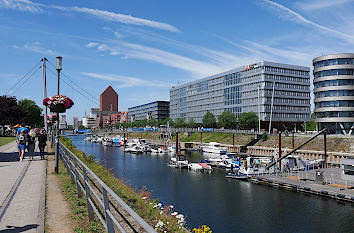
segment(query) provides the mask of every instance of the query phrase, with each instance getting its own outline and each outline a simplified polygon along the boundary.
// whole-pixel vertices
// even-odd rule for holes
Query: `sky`
[[[139,0],[122,1],[118,0],[95,1],[91,0],[35,0],[0,0],[0,95],[9,95],[16,96],[18,100],[25,98],[34,100],[42,108],[43,84],[41,61],[43,57],[47,58],[47,95],[52,96],[57,94],[57,85],[56,56],[61,56],[63,65],[60,75],[60,93],[73,99],[75,105],[65,113],[70,124],[74,115],[81,118],[93,107],[99,107],[99,96],[110,84],[119,94],[119,111],[125,111],[130,107],[158,100],[169,100],[170,87],[263,60],[311,67],[313,58],[326,54],[339,53],[352,53],[354,44],[354,0],[303,0],[297,1],[273,0],[222,0],[218,1],[204,0],[180,0],[176,1],[156,0],[145,1]]]

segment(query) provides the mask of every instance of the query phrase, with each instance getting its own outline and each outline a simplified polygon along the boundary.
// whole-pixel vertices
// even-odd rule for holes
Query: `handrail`
[[[85,194],[87,201],[87,207],[89,212],[89,216],[93,216],[93,211],[100,220],[107,231],[109,233],[115,232],[113,225],[114,223],[121,232],[125,232],[124,231],[118,220],[114,216],[110,210],[109,205],[110,202],[108,198],[108,194],[143,228],[146,232],[151,233],[156,233],[153,227],[152,227],[144,220],[130,207],[111,189],[72,152],[59,141],[59,153],[62,160],[67,169],[68,173],[70,172],[73,181],[76,185],[78,190],[78,194],[81,193]],[[93,181],[99,183],[102,188],[102,194],[103,198],[102,200],[95,191],[93,187],[91,187],[86,177],[88,176],[89,174],[93,179]],[[91,197],[90,192],[92,192],[97,200],[99,205],[104,209],[104,215],[101,215],[94,203]],[[80,166],[74,166],[75,164],[80,165],[83,175],[78,167]],[[74,165],[69,158],[72,157],[74,161]],[[84,184],[81,184],[80,178],[84,180]]]

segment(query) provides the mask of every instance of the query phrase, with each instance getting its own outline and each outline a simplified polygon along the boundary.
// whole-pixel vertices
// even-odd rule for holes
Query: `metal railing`
[[[68,174],[70,174],[72,183],[76,184],[78,197],[85,195],[86,199],[89,221],[94,221],[94,214],[96,215],[108,233],[119,232],[125,233],[126,232],[141,232],[156,233],[156,231],[147,223],[131,208],[92,171],[75,155],[66,147],[60,142],[59,145],[60,156],[66,169]],[[127,220],[128,217],[134,219],[135,224]],[[141,227],[132,227],[137,224]],[[134,228],[141,228],[137,230]]]
[[[157,132],[161,133],[170,132],[179,132],[194,133],[192,132],[205,133],[211,132],[216,133],[227,133],[244,134],[248,134],[253,135],[258,134],[258,130],[251,130],[231,129],[224,129],[204,128],[172,128],[174,127],[168,128],[163,127],[161,128],[157,128],[153,130],[150,128],[147,129],[143,127],[141,128],[136,128],[116,129],[111,129],[97,130],[92,133],[97,134],[118,133],[134,133],[153,132]]]

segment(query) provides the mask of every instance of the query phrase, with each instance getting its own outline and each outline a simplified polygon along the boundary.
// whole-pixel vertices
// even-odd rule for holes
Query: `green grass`
[[[95,221],[91,222],[88,221],[88,216],[86,204],[86,199],[83,197],[78,199],[76,185],[72,184],[70,176],[66,172],[65,168],[62,162],[60,161],[59,171],[58,176],[61,182],[60,185],[61,190],[63,193],[66,200],[69,204],[71,208],[72,212],[70,216],[76,224],[75,232],[84,233],[97,233],[104,232],[104,228],[98,219],[95,219]]]
[[[163,227],[157,229],[157,232],[162,232],[179,233],[190,232],[179,224],[178,225],[178,220],[174,217],[168,214],[168,209],[161,210],[153,207],[159,202],[155,199],[151,199],[151,193],[144,188],[139,191],[124,183],[124,181],[115,177],[111,172],[98,164],[94,160],[92,155],[87,156],[85,153],[77,149],[72,143],[71,139],[61,137],[60,141],[80,159],[101,179],[126,203],[141,217],[149,224],[153,227],[160,221],[164,223]],[[79,211],[78,207],[73,211]]]
[[[0,137],[0,146],[4,145],[17,139],[15,138],[17,137]]]

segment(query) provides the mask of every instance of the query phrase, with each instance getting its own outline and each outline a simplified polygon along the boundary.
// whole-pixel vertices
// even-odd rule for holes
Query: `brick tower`
[[[108,111],[118,112],[118,95],[114,89],[110,86],[104,90],[100,96],[100,111],[103,112],[110,112]]]

